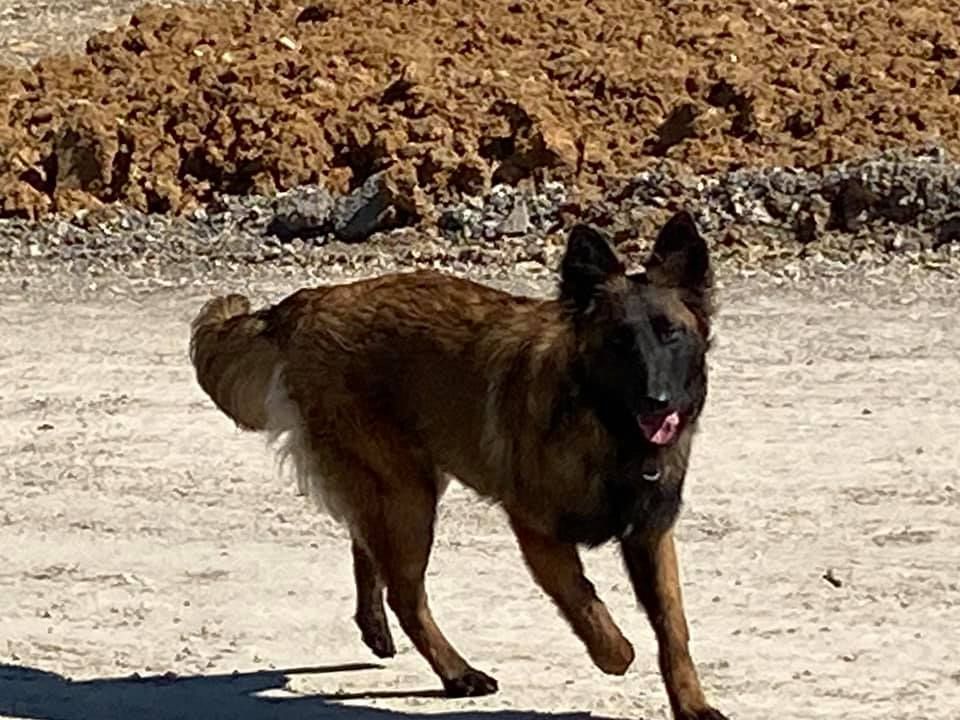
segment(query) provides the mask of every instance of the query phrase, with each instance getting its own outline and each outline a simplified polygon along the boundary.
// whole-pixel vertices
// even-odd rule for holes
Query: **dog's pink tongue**
[[[678,413],[675,411],[668,414],[662,415],[642,416],[638,417],[638,423],[642,432],[648,441],[656,445],[669,445],[674,439],[680,426],[680,418]]]

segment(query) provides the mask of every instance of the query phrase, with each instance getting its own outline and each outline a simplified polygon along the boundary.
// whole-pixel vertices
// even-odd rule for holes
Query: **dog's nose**
[[[670,397],[666,392],[662,391],[660,392],[648,394],[644,399],[645,404],[653,411],[657,411],[665,409],[670,405]]]

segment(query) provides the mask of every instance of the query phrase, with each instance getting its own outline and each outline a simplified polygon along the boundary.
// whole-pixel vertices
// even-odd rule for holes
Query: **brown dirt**
[[[70,276],[54,275],[25,290],[0,290],[0,638],[0,717],[70,720],[536,720],[667,719],[652,634],[632,598],[619,559],[610,546],[584,553],[589,574],[638,652],[626,677],[603,676],[527,572],[501,512],[454,484],[442,502],[428,584],[438,621],[464,655],[500,679],[501,693],[473,701],[430,697],[438,681],[391,617],[400,655],[378,669],[329,671],[326,666],[374,661],[354,628],[349,540],[328,518],[313,511],[276,472],[260,438],[237,432],[196,385],[186,354],[187,324],[210,290],[186,288],[139,295],[110,284],[88,294],[69,291]],[[695,450],[679,532],[685,595],[696,657],[709,695],[732,719],[956,720],[960,706],[960,585],[960,342],[956,283],[928,278],[922,284],[891,273],[881,285],[847,279],[835,289],[812,283],[777,289],[752,280],[724,288],[705,424]],[[274,300],[301,284],[293,278],[252,286],[238,272],[208,286]],[[124,683],[116,678],[170,672],[184,680]]]
[[[306,182],[327,182],[339,190],[354,186],[375,170],[390,166],[398,188],[419,213],[429,213],[431,201],[447,193],[480,191],[493,180],[510,182],[545,175],[575,181],[587,191],[611,185],[665,156],[699,172],[760,163],[813,166],[888,147],[938,140],[954,152],[960,151],[960,46],[953,0],[863,3],[853,0],[765,3],[751,1],[662,3],[613,0],[383,2],[328,0],[308,6],[286,0],[261,0],[215,7],[140,9],[127,27],[91,36],[84,54],[46,57],[31,69],[0,67],[0,214],[34,216],[119,200],[145,210],[183,212],[211,198],[212,193],[272,192]]]

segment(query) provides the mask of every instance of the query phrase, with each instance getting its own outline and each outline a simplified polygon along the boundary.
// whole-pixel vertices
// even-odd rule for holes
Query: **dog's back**
[[[343,518],[358,495],[356,487],[340,489],[323,466],[345,455],[364,459],[364,463],[395,467],[404,455],[436,478],[447,471],[484,494],[507,501],[511,490],[512,412],[527,414],[537,399],[536,384],[553,381],[548,367],[530,366],[531,355],[550,357],[568,340],[554,304],[516,296],[471,281],[430,271],[385,276],[341,285],[301,290],[254,314],[238,296],[209,302],[194,323],[193,347],[199,382],[221,408],[244,428],[262,431],[282,440],[281,453],[292,461],[301,491],[308,491],[328,510]]]

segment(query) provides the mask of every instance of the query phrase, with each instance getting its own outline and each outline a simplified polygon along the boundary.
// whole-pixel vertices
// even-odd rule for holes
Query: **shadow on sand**
[[[588,713],[546,713],[496,710],[484,711],[478,710],[425,713],[399,711],[341,704],[345,700],[442,697],[439,691],[378,691],[327,696],[265,697],[258,695],[266,691],[284,689],[291,675],[335,673],[380,668],[374,664],[347,665],[295,668],[244,673],[170,677],[163,676],[108,678],[74,681],[44,670],[16,665],[0,665],[0,716],[41,720],[522,720],[604,720]]]

